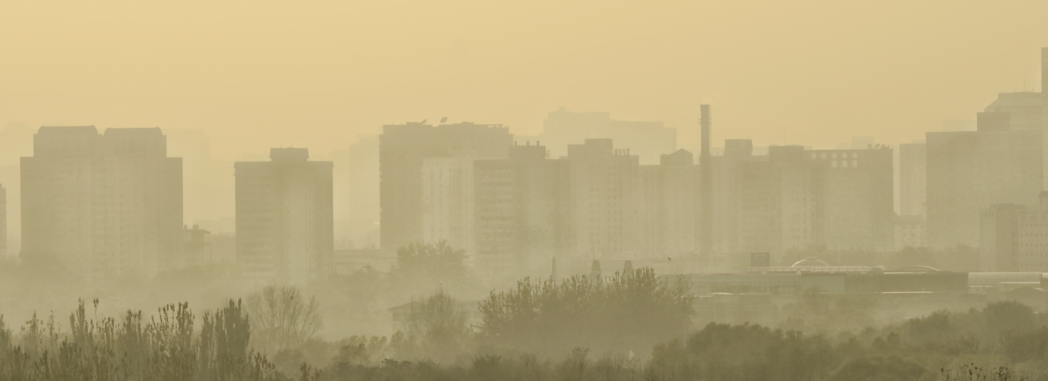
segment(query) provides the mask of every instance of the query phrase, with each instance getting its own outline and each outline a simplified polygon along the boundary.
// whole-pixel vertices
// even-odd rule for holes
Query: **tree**
[[[467,323],[467,314],[457,308],[457,301],[443,290],[439,290],[425,299],[413,302],[409,305],[410,309],[406,326],[409,337],[417,339],[419,348],[425,356],[442,363],[446,363],[464,351],[471,332]]]
[[[465,264],[466,252],[448,245],[444,240],[435,244],[415,243],[398,248],[396,261],[388,274],[388,279],[394,300],[404,301],[418,295],[418,291],[422,290],[427,293],[437,289],[442,289],[459,296],[469,295],[471,291],[478,289],[476,279]]]
[[[561,282],[550,280],[535,284],[526,278],[510,291],[491,295],[479,305],[482,318],[479,334],[484,344],[500,348],[515,348],[550,355],[566,353],[576,347],[646,353],[655,342],[671,339],[685,333],[690,326],[691,300],[682,284],[673,286],[655,276],[649,267],[603,279],[593,279],[583,276],[576,276]]]
[[[322,320],[319,314],[319,304],[315,296],[308,298],[303,297],[299,289],[292,286],[268,286],[261,291],[247,297],[247,309],[252,321],[252,326],[255,330],[254,337],[259,347],[271,350],[278,350],[293,347],[311,338],[322,325]]]

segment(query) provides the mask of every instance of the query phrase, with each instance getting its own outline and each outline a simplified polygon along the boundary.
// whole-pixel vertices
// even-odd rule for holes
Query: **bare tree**
[[[322,320],[319,314],[319,304],[315,296],[305,298],[297,287],[290,286],[268,286],[261,291],[250,295],[247,299],[247,308],[252,321],[252,327],[256,332],[253,336],[261,348],[276,350],[294,347],[312,337],[322,327]]]

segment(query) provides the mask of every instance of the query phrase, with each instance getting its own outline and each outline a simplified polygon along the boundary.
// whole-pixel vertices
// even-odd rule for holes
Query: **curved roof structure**
[[[794,268],[799,268],[822,267],[829,267],[830,265],[824,261],[815,257],[808,257],[794,263],[791,267]]]

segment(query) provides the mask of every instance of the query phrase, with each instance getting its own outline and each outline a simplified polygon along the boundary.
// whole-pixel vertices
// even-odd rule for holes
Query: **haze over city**
[[[931,1],[918,3],[894,1],[854,3],[818,1],[738,3],[729,1],[628,3],[539,1],[497,4],[475,1],[280,4],[186,3],[162,5],[113,2],[8,3],[0,14],[0,43],[5,57],[0,70],[0,118],[35,125],[55,124],[124,127],[201,128],[212,138],[214,156],[233,161],[245,153],[265,154],[263,147],[295,145],[323,152],[341,149],[359,134],[378,134],[383,124],[447,117],[452,121],[505,124],[518,134],[538,134],[546,112],[562,106],[579,111],[606,111],[626,120],[659,120],[678,130],[684,147],[698,146],[696,104],[709,102],[718,106],[716,138],[751,138],[760,145],[789,143],[831,148],[856,136],[876,136],[881,143],[900,143],[922,138],[922,131],[941,129],[942,121],[969,118],[1003,91],[1039,90],[1036,47],[1045,45],[1048,28],[1040,19],[1048,5],[1037,1],[996,3]]]
[[[1048,2],[906,2],[553,2],[407,1],[238,4],[234,2],[126,3],[0,3],[0,381],[13,380],[771,380],[1048,380],[1048,22]]]

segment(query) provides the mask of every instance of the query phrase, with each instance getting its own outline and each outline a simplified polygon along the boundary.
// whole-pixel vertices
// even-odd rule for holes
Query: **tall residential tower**
[[[156,273],[161,263],[178,255],[182,224],[182,162],[180,158],[168,158],[166,151],[166,138],[159,128],[108,129],[100,135],[94,126],[80,127],[41,127],[34,137],[34,156],[21,158],[22,240],[24,256],[49,257],[74,274],[90,281],[112,279],[118,277],[149,277]]]
[[[271,150],[269,162],[235,162],[237,261],[248,275],[258,281],[272,281],[299,284],[314,279],[323,278],[331,268],[334,242],[333,219],[333,163],[327,162],[309,161],[307,148],[275,148]]]
[[[432,158],[446,158],[467,153],[477,159],[500,159],[508,157],[508,150],[513,141],[507,129],[499,125],[481,125],[470,123],[432,126],[420,123],[410,123],[403,125],[385,125],[380,140],[379,159],[380,181],[380,227],[381,245],[383,249],[393,250],[402,245],[423,240],[423,182],[424,160]]]

